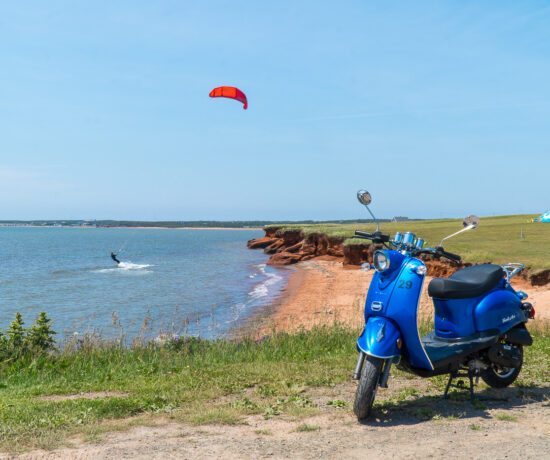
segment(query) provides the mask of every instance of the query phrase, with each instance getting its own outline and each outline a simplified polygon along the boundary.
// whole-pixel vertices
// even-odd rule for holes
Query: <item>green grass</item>
[[[447,240],[444,245],[447,250],[461,255],[465,262],[480,263],[490,261],[494,263],[501,264],[508,262],[520,262],[534,269],[550,268],[550,224],[529,222],[537,215],[512,215],[510,216],[482,217],[478,228]],[[397,231],[410,231],[425,239],[427,246],[432,247],[439,244],[442,238],[462,228],[462,219],[414,221],[394,223],[388,222],[381,223],[381,231],[392,235]],[[312,233],[324,233],[329,236],[342,237],[352,237],[354,230],[375,231],[375,224],[355,224],[306,224],[284,225],[284,229],[301,229],[306,235]],[[366,241],[358,239],[347,239],[345,244],[357,244]],[[521,239],[522,230],[524,239]]]
[[[303,425],[299,425],[296,429],[297,432],[303,432],[320,431],[321,427],[319,426],[314,425],[302,424]]]
[[[498,413],[493,416],[498,420],[503,421],[510,421],[514,422],[518,420],[519,419],[515,416],[510,415],[505,413]]]
[[[51,448],[64,443],[71,435],[80,434],[90,440],[105,431],[124,428],[132,424],[149,422],[157,416],[195,424],[223,423],[228,424],[242,423],[244,418],[252,413],[269,418],[284,416],[296,419],[316,413],[329,403],[323,402],[320,408],[311,395],[315,387],[329,390],[337,384],[350,381],[356,359],[355,341],[359,331],[336,325],[304,332],[277,335],[259,342],[245,339],[238,342],[225,340],[210,341],[200,340],[181,341],[170,346],[148,345],[127,349],[113,345],[89,344],[78,350],[67,351],[58,355],[20,363],[0,362],[0,451],[16,451],[31,448]],[[526,361],[518,385],[539,385],[550,380],[550,338],[546,329],[534,330],[534,346],[526,348]],[[94,399],[46,400],[39,397],[46,395],[66,395],[97,391],[121,392],[123,396]],[[409,390],[404,391],[396,398],[409,400],[419,396],[412,378]],[[329,404],[350,412],[352,407],[342,400],[334,400]],[[420,411],[417,416],[423,419],[434,416]],[[404,375],[395,369],[394,374]]]
[[[336,326],[293,335],[281,334],[258,343],[250,338],[237,342],[224,340],[211,341],[197,340],[184,341],[172,347],[149,345],[130,349],[114,346],[87,346],[78,351],[22,363],[0,363],[0,450],[30,447],[53,447],[71,433],[87,433],[103,421],[121,419],[142,414],[161,414],[194,423],[238,423],[246,414],[263,414],[268,418],[285,413],[297,415],[310,413],[315,407],[309,398],[303,394],[305,388],[334,385],[348,379],[355,360],[355,340],[358,332]],[[98,391],[125,392],[125,397],[52,401],[38,398],[44,395],[66,395]]]

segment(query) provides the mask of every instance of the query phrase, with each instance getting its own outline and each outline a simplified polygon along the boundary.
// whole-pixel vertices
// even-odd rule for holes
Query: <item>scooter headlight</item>
[[[388,256],[386,255],[385,251],[379,250],[378,250],[374,253],[373,260],[373,264],[375,268],[378,272],[382,272],[388,270],[390,266],[390,260]]]

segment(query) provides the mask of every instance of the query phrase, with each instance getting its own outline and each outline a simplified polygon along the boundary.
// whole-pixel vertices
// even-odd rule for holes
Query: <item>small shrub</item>
[[[58,333],[50,328],[52,321],[47,317],[46,312],[40,312],[39,316],[32,327],[28,331],[27,339],[32,350],[40,352],[47,352],[53,349],[56,340],[52,336]]]
[[[25,342],[25,336],[27,332],[23,327],[24,323],[21,313],[17,312],[14,320],[10,325],[9,329],[6,331],[7,343],[8,348],[15,354],[23,351],[23,347]]]
[[[31,359],[54,350],[55,341],[53,337],[56,333],[51,327],[51,321],[47,316],[45,312],[41,312],[34,324],[30,329],[24,328],[24,322],[21,313],[17,312],[14,320],[9,327],[4,333],[0,332],[0,361],[22,361],[24,358]]]

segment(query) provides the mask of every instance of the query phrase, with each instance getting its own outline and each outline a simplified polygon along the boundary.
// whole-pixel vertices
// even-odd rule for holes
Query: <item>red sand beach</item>
[[[336,320],[352,326],[361,327],[363,319],[363,308],[367,291],[374,271],[366,272],[355,267],[351,268],[344,267],[341,261],[331,260],[321,257],[296,264],[297,269],[290,277],[287,287],[279,298],[268,308],[262,320],[262,330],[293,330],[301,328],[310,328],[315,325],[332,323]],[[536,311],[536,319],[550,320],[550,291],[547,286],[534,287],[519,278],[512,281],[514,287],[527,293]],[[427,318],[433,315],[433,304],[427,293],[427,287],[432,278],[427,276],[423,289],[420,304],[420,314]]]

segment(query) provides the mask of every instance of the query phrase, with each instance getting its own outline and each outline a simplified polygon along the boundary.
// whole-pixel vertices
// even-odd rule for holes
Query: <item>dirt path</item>
[[[249,416],[242,424],[231,426],[210,425],[196,426],[169,422],[165,425],[135,427],[126,432],[119,432],[106,435],[98,442],[90,444],[75,442],[75,447],[59,449],[51,452],[35,451],[19,457],[25,459],[105,459],[109,458],[156,459],[255,459],[259,458],[296,459],[334,458],[343,459],[411,458],[486,459],[504,458],[541,459],[550,458],[550,388],[514,388],[502,390],[487,390],[480,392],[481,396],[496,398],[478,404],[477,408],[468,401],[441,400],[441,392],[430,388],[430,380],[393,378],[389,389],[380,389],[379,397],[391,402],[375,408],[374,417],[370,422],[359,424],[350,411],[356,384],[351,382],[311,395],[320,409],[320,414],[306,418],[294,419],[283,415],[266,420],[261,416]],[[347,403],[344,407],[327,406],[326,401],[336,398]],[[403,398],[403,389],[415,388],[418,394]]]

